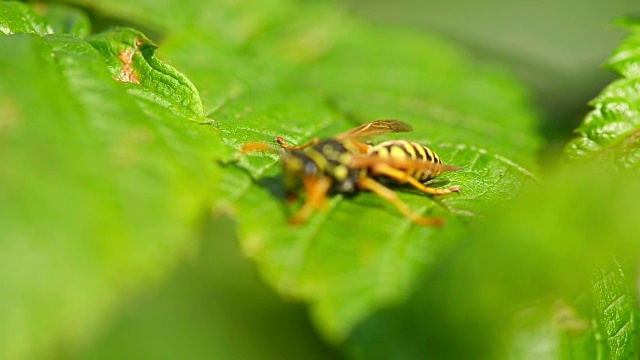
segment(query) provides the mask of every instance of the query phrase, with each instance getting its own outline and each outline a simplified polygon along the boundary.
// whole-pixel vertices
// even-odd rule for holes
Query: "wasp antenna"
[[[270,145],[265,143],[257,142],[250,142],[242,145],[240,150],[240,154],[242,154],[242,155],[254,152],[265,152],[278,153],[279,151],[280,150],[274,148]]]
[[[289,150],[303,150],[307,148],[315,145],[319,143],[320,142],[319,138],[315,137],[310,141],[301,145],[297,146],[293,146],[288,144],[285,139],[281,136],[277,136],[274,141],[280,145],[282,149]]]

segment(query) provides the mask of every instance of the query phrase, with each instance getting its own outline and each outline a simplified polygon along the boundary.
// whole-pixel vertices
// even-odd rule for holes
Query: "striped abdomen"
[[[393,140],[383,142],[374,146],[369,150],[368,154],[383,157],[388,157],[407,158],[424,161],[430,163],[443,164],[438,156],[438,155],[427,147],[421,145],[416,143],[402,140]],[[407,173],[420,182],[424,182],[439,174],[437,172],[421,170],[408,170]]]

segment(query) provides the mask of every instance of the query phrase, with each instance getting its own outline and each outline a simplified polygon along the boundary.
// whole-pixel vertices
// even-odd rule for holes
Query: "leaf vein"
[[[622,331],[626,328],[631,325],[632,321],[632,318],[630,318],[622,324],[613,334],[608,336],[608,338],[615,338],[619,336]]]
[[[625,293],[623,293],[613,300],[605,307],[603,311],[606,312],[608,311],[615,305],[619,302],[623,300],[627,294]]]

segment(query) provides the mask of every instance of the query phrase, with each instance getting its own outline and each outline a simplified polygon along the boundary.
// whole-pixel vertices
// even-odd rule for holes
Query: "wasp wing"
[[[333,139],[340,140],[354,140],[381,135],[389,133],[408,132],[414,130],[410,125],[398,120],[376,120],[357,127],[348,131],[337,135]]]

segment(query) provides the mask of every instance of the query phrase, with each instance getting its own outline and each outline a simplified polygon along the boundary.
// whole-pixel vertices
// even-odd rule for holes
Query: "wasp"
[[[281,157],[284,174],[284,186],[288,199],[295,199],[302,189],[306,194],[306,200],[297,212],[289,220],[295,224],[304,223],[314,211],[322,209],[330,192],[354,195],[361,191],[370,191],[393,205],[404,215],[417,224],[429,226],[442,226],[443,219],[423,217],[413,211],[398,196],[395,191],[385,185],[392,184],[408,184],[425,193],[435,195],[441,195],[460,192],[459,186],[441,189],[425,186],[425,182],[444,172],[461,170],[460,168],[444,164],[436,154],[429,148],[413,142],[402,140],[392,140],[373,145],[362,141],[385,134],[413,131],[411,126],[398,120],[377,120],[362,125],[328,139],[315,138],[307,143],[297,146],[289,145],[281,135],[275,140],[283,150]],[[270,148],[258,143],[247,143],[242,148],[243,153],[266,150]]]

